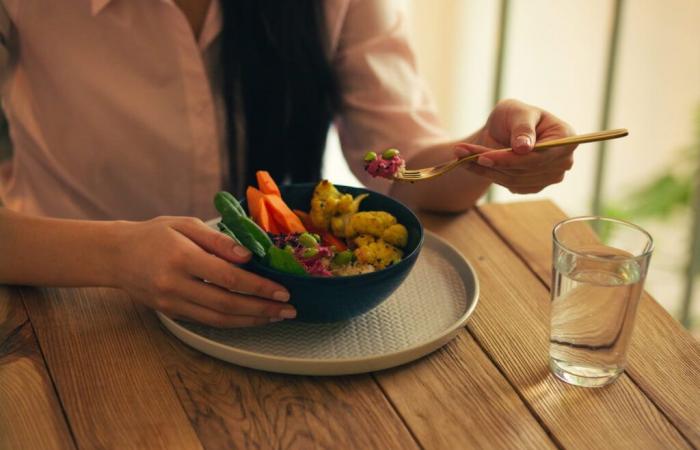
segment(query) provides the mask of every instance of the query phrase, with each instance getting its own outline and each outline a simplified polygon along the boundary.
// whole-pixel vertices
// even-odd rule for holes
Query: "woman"
[[[125,289],[134,299],[171,316],[221,327],[252,326],[295,317],[286,288],[234,266],[250,259],[250,253],[201,221],[213,217],[212,196],[223,187],[239,193],[257,169],[268,169],[276,179],[295,182],[318,180],[328,124],[334,119],[349,166],[371,188],[387,191],[416,208],[460,212],[471,207],[493,181],[519,193],[535,192],[560,180],[571,166],[573,146],[532,153],[533,142],[569,135],[570,127],[545,111],[513,100],[499,103],[481,129],[462,140],[450,142],[438,127],[434,111],[416,73],[401,14],[383,0],[79,0],[59,3],[52,0],[2,0],[6,10],[0,23],[3,38],[4,104],[15,149],[14,158],[3,166],[0,190],[5,208],[0,209],[0,283],[61,286],[111,286]],[[515,153],[484,156],[472,165],[431,182],[403,186],[369,179],[362,173],[361,156],[367,150],[400,147],[409,167],[421,167],[501,146],[513,146]]]

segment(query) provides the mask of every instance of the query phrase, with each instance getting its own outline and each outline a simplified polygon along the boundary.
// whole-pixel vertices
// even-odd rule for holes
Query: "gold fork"
[[[478,158],[479,156],[486,155],[495,152],[501,152],[512,151],[512,148],[496,149],[492,152],[476,154],[461,158],[435,166],[416,170],[405,170],[398,172],[394,178],[395,181],[409,182],[424,181],[442,175],[463,164]],[[585,134],[571,136],[564,138],[538,142],[534,146],[535,151],[564,145],[586,143],[620,138],[628,135],[628,130],[624,128]]]

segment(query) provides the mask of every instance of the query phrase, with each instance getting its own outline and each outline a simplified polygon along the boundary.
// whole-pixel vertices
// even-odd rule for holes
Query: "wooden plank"
[[[30,448],[53,449],[73,449],[75,446],[62,411],[42,356],[37,345],[36,340],[17,289],[0,286],[0,406],[0,448],[9,449]]]
[[[375,377],[423,447],[427,449],[489,448],[518,449],[532,448],[537,449],[555,448],[554,444],[527,408],[514,389],[488,358],[469,333],[465,330],[459,334],[456,339],[435,353],[409,365],[376,373]]]
[[[21,291],[29,315],[73,432],[78,448],[100,448],[197,449],[201,445],[169,381],[155,349],[151,344],[137,313],[128,297],[120,291],[112,289],[34,289],[26,288]]]
[[[700,447],[700,344],[650,296],[645,293],[640,303],[629,351],[627,372],[634,381],[669,418],[695,447]],[[488,221],[508,242],[547,286],[551,286],[551,254],[552,250],[551,231],[554,225],[567,216],[551,202],[542,201],[502,205],[486,205],[480,209]]]
[[[204,447],[208,449],[251,448],[309,449],[320,448],[357,448],[408,449],[417,448],[415,441],[372,378],[368,375],[341,377],[301,377],[269,373],[240,367],[220,361],[191,349],[171,335],[160,323],[153,313],[144,307],[137,307],[155,346],[159,349],[165,368]]]
[[[481,284],[481,300],[467,328],[529,405],[531,410],[559,444],[566,448],[607,448],[611,446],[637,448],[687,448],[688,444],[678,431],[633,382],[624,374],[612,385],[599,389],[585,389],[569,385],[558,380],[548,371],[549,291],[540,281],[474,211],[457,218],[449,216],[424,216],[424,223],[431,229],[446,238],[474,264]]]

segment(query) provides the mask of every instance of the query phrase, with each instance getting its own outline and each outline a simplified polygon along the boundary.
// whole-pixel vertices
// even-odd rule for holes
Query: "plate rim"
[[[462,315],[452,324],[431,338],[408,348],[390,353],[356,358],[322,359],[292,357],[263,354],[230,346],[203,336],[194,332],[179,324],[159,311],[155,311],[162,324],[176,337],[189,346],[212,357],[245,367],[277,373],[305,375],[342,375],[362,373],[391,368],[418,359],[431,353],[451,341],[472,315],[479,301],[480,293],[480,284],[474,268],[467,258],[451,244],[433,232],[426,229],[425,236],[450,249],[467,267],[473,278],[474,290],[470,300],[470,304]],[[244,362],[234,359],[239,356]],[[275,364],[283,365],[271,367]]]

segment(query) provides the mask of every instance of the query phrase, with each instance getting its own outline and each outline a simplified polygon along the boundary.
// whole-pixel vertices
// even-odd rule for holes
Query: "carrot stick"
[[[329,246],[335,246],[337,252],[347,250],[347,245],[340,239],[335,236],[329,231],[323,231],[317,234],[321,237],[321,241],[325,244]]]
[[[316,231],[311,222],[309,213],[306,212],[298,209],[293,209],[295,210],[292,210],[295,215],[297,215],[305,227],[310,231],[316,232]]]
[[[276,222],[280,229],[284,233],[301,233],[306,231],[306,229],[301,221],[284,202],[281,197],[269,194],[265,196],[265,204],[272,220]]]
[[[257,224],[264,230],[269,232],[272,231],[268,212],[265,206],[264,199],[265,194],[264,194],[257,189],[251,186],[249,186],[246,191],[246,196],[250,215]]]
[[[269,223],[269,232],[275,234],[281,234],[283,233],[280,226],[273,220],[268,211],[266,205],[264,205],[262,209],[265,211],[264,213]]]
[[[263,197],[264,194],[254,187],[249,186],[246,191],[246,196],[248,207],[251,217],[255,218],[259,216],[259,204],[258,200]]]
[[[271,176],[267,171],[260,170],[256,172],[256,176],[259,188],[262,193],[271,195],[275,195],[281,198],[281,194],[279,188]]]

